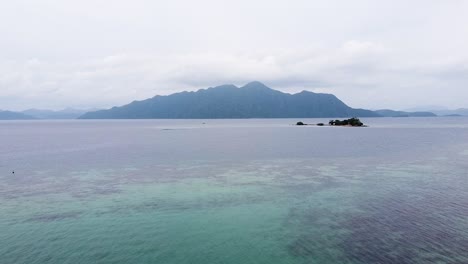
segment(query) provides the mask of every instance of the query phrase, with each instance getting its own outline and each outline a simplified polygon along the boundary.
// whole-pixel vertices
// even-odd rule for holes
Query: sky
[[[451,108],[468,107],[468,0],[324,0],[320,1],[310,0],[241,0],[231,1],[199,0],[195,1],[123,0],[16,0],[2,2],[0,10],[0,109],[21,110],[32,108],[59,109],[67,107],[82,108],[105,108],[151,97],[227,84],[243,85],[251,81],[259,81],[274,89],[290,93],[306,90],[333,94],[352,107],[375,109],[387,108],[396,109],[436,106]]]

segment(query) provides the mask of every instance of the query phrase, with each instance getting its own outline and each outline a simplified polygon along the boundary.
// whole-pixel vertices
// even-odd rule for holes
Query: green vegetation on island
[[[362,127],[365,125],[357,118],[354,117],[349,119],[343,120],[330,120],[328,124],[330,125],[328,126],[347,126],[358,127]],[[298,126],[302,126],[311,125],[313,124],[307,124],[301,121],[300,121],[295,124]],[[322,123],[317,123],[316,126],[323,126],[326,124]]]
[[[357,118],[353,117],[353,118],[348,119],[340,121],[341,120],[330,120],[329,123],[330,126],[346,126],[361,127],[365,125]]]

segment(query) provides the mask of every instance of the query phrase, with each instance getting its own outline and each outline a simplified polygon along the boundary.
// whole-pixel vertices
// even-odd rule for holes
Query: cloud
[[[0,33],[4,37],[0,43],[0,108],[17,110],[34,107],[49,108],[78,107],[108,107],[154,96],[230,83],[241,85],[253,80],[262,81],[273,88],[289,92],[308,90],[333,93],[352,106],[372,108],[405,108],[421,105],[445,105],[451,107],[467,107],[468,32],[467,23],[468,4],[463,1],[379,1],[361,0],[352,2],[335,0],[329,1],[239,1],[227,3],[205,0],[195,2],[179,0],[167,2],[138,0],[131,5],[124,1],[82,1],[72,4],[54,0],[46,0],[40,4],[28,0],[7,2],[0,11]]]
[[[466,75],[467,61],[451,61],[438,64],[434,62],[421,61],[401,64],[392,60],[395,52],[377,43],[350,40],[333,49],[299,50],[280,51],[276,53],[267,53],[237,54],[215,52],[159,55],[155,54],[119,54],[96,59],[84,60],[75,63],[44,61],[33,59],[22,62],[12,61],[0,63],[0,98],[7,98],[12,106],[19,105],[25,107],[48,107],[59,108],[68,106],[81,107],[107,107],[153,96],[157,94],[167,94],[184,90],[194,90],[227,83],[240,85],[253,80],[259,80],[275,88],[288,92],[294,92],[306,89],[314,91],[335,93],[344,100],[360,107],[376,107],[392,103],[387,99],[404,100],[410,94],[413,102],[422,103],[426,102],[418,99],[417,93],[431,93],[443,88],[446,93],[459,91],[461,85],[468,83]],[[2,105],[9,105],[7,101],[2,99]],[[376,102],[367,102],[371,98]]]

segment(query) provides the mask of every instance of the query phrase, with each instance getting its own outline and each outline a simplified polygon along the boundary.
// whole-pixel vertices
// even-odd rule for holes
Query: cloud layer
[[[48,0],[39,5],[34,1],[20,1],[8,4],[0,13],[0,33],[8,38],[0,44],[0,109],[84,107],[107,107],[153,96],[229,83],[240,85],[253,80],[261,81],[273,88],[288,92],[304,90],[333,93],[353,107],[380,108],[405,108],[424,105],[444,105],[450,107],[468,107],[468,34],[467,23],[468,4],[463,1],[413,1],[409,4],[403,1],[353,1],[353,6],[346,1],[294,1],[290,3],[266,1],[246,2],[240,0],[223,6],[217,1],[176,1],[169,3],[137,0],[134,4],[124,1],[84,1],[69,7],[62,2]]]

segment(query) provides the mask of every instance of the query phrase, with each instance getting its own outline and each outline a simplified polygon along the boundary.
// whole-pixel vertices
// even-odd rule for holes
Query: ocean
[[[222,263],[265,264],[286,263],[468,263],[468,117],[435,117],[431,118],[372,118],[362,119],[368,128],[294,126],[297,121],[308,123],[327,123],[328,119],[158,120],[68,120],[46,121],[0,121],[0,264],[71,263],[156,263],[173,264]]]

